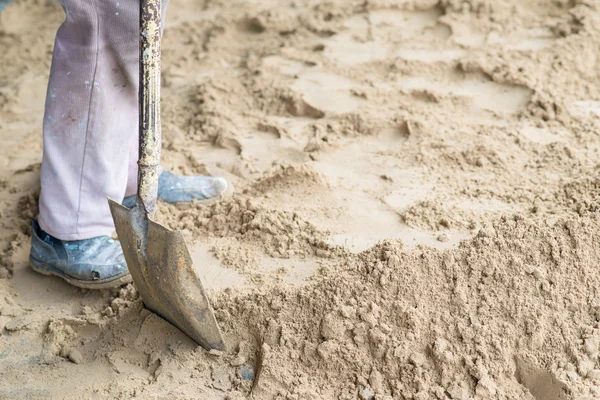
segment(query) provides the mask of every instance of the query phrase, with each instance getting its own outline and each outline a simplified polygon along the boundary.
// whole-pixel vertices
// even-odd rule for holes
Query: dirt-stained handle
[[[161,47],[161,0],[140,0],[140,49],[139,78],[139,134],[138,207],[144,207],[146,214],[151,216],[154,211],[157,199],[160,158],[161,158],[161,121],[160,117]]]

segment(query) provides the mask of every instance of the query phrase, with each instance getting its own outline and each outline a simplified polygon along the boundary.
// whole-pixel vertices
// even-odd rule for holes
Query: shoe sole
[[[31,257],[30,258],[30,263],[33,270],[41,274],[48,276],[56,276],[61,278],[71,285],[81,288],[88,289],[107,289],[116,288],[132,282],[132,278],[129,273],[108,279],[92,281],[85,281],[73,278],[65,274],[61,271],[44,262]]]

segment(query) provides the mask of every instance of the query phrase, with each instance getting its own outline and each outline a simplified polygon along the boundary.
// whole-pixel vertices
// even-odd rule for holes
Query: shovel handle
[[[139,88],[139,149],[138,172],[138,190],[137,197],[138,207],[143,206],[147,215],[152,215],[157,201],[161,148],[160,88],[161,82],[161,19],[162,13],[161,0],[140,0],[140,7]]]

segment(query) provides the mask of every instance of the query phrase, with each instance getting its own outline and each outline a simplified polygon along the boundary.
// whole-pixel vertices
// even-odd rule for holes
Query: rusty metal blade
[[[225,350],[225,345],[211,305],[201,282],[194,269],[190,255],[181,232],[171,230],[151,220],[145,218],[142,213],[135,213],[135,209],[129,209],[116,202],[109,199],[109,204],[117,232],[130,273],[146,307],[177,327],[206,349]]]

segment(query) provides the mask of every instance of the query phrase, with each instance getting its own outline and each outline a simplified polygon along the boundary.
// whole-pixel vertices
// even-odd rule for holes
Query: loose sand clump
[[[161,211],[162,221],[172,228],[189,231],[196,235],[208,235],[225,238],[234,238],[240,241],[249,241],[262,248],[265,253],[272,256],[288,258],[297,255],[315,254],[321,256],[326,256],[331,247],[324,242],[326,234],[320,231],[296,213],[285,211],[267,209],[258,205],[256,201],[247,196],[236,196],[231,200],[221,202],[207,207],[200,205],[182,210],[178,210],[174,207],[165,206],[165,211]]]
[[[37,214],[43,106],[54,33],[65,15],[58,3],[44,0],[16,0],[0,12],[0,52],[6,61],[0,69],[0,393],[0,398],[339,399],[385,400],[466,399],[600,399],[600,251],[598,161],[600,153],[600,89],[597,62],[600,57],[600,8],[594,1],[498,0],[352,0],[272,2],[257,0],[171,0],[163,42],[163,166],[183,174],[211,174],[225,177],[235,190],[216,204],[160,205],[157,220],[184,233],[228,344],[227,352],[208,352],[144,307],[133,284],[116,290],[88,291],[33,273],[28,264],[29,220]]]
[[[299,190],[300,186],[304,190],[308,189],[316,191],[320,188],[327,188],[328,185],[325,177],[317,171],[313,167],[305,165],[287,164],[282,164],[276,166],[263,177],[258,180],[251,188],[262,194],[269,193],[291,192]]]
[[[471,214],[463,212],[458,208],[448,209],[440,202],[434,202],[426,200],[413,205],[399,213],[403,222],[410,226],[423,228],[433,230],[442,230],[452,228],[456,228],[471,229],[477,227],[475,222],[467,219]]]

